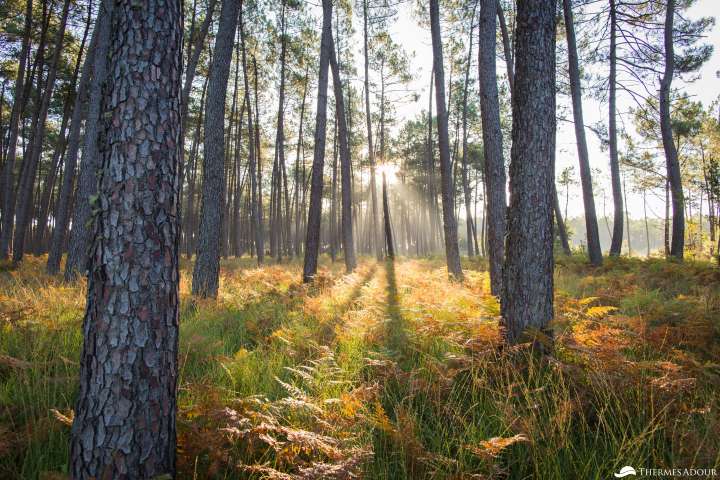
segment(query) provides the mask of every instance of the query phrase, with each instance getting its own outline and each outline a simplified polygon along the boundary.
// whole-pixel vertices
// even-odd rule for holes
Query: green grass
[[[450,283],[440,258],[377,263],[365,258],[355,275],[343,275],[341,265],[325,262],[314,287],[301,285],[298,263],[257,268],[250,259],[224,261],[219,300],[196,300],[188,295],[189,265],[182,265],[178,448],[179,478],[324,478],[341,478],[350,471],[369,479],[574,478],[606,479],[623,466],[720,468],[718,392],[720,385],[720,275],[718,268],[702,262],[671,263],[660,260],[608,259],[602,267],[592,269],[579,257],[559,258],[556,279],[556,347],[553,356],[542,356],[528,345],[504,348],[497,328],[498,302],[489,294],[484,262],[464,261],[467,279],[463,284]],[[61,419],[72,410],[76,388],[84,297],[84,283],[68,285],[42,274],[42,259],[29,259],[17,271],[0,271],[0,478],[61,478],[66,469],[69,428]]]

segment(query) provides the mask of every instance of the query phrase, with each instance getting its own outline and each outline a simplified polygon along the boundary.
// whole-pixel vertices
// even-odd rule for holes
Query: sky
[[[416,52],[411,57],[411,71],[413,80],[407,87],[421,95],[417,102],[404,102],[396,105],[397,115],[401,123],[417,116],[423,109],[427,109],[429,82],[429,73],[432,67],[430,30],[419,25],[408,4],[403,4],[398,13],[397,20],[390,28],[391,36],[409,53]],[[695,82],[687,84],[679,80],[674,80],[673,86],[681,87],[695,100],[701,100],[706,107],[720,94],[720,80],[715,76],[720,67],[720,25],[716,25],[708,33],[706,42],[716,46],[711,59],[703,65]],[[597,136],[588,130],[587,135],[591,166],[603,170],[602,178],[597,181],[607,197],[603,202],[603,191],[595,192],[597,212],[602,216],[604,202],[607,216],[612,217],[612,203],[609,176],[608,153],[601,150]],[[578,172],[574,127],[572,123],[558,121],[557,138],[556,172],[560,172],[572,164]],[[584,95],[583,104],[586,126],[607,119],[607,105]],[[718,16],[720,12],[720,0],[699,0],[687,13],[688,18],[694,19],[704,16]],[[641,218],[643,214],[642,196],[628,190],[628,210],[632,218]],[[568,212],[569,217],[582,216],[583,210],[579,188],[571,188]],[[664,195],[660,197],[648,196],[648,215],[658,217],[664,215]],[[361,24],[355,20],[358,71],[362,76],[362,37]],[[618,91],[618,112],[626,111],[631,105],[630,100]],[[497,66],[499,74],[504,71],[504,63],[498,58]],[[558,97],[558,104],[569,105],[569,98]]]

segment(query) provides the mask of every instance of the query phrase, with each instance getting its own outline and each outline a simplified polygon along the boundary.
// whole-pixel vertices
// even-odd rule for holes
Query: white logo
[[[621,468],[619,472],[613,475],[617,478],[622,478],[631,475],[637,475],[636,471],[633,467],[629,466],[625,466]]]

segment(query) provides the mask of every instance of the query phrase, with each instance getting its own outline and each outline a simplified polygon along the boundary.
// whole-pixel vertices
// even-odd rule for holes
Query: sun
[[[388,185],[395,185],[398,181],[398,177],[399,167],[395,164],[390,164],[386,163],[378,166],[377,169],[378,175],[380,176],[380,180],[382,180],[382,175],[384,174],[386,178]]]

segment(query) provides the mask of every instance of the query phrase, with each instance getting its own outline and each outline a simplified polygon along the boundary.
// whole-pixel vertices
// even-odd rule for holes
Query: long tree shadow
[[[401,308],[399,303],[397,283],[394,260],[389,258],[385,262],[386,278],[387,284],[386,291],[386,312],[388,319],[386,323],[386,344],[387,348],[397,355],[399,360],[405,358],[408,352],[408,338],[406,330],[406,322],[402,315]]]

